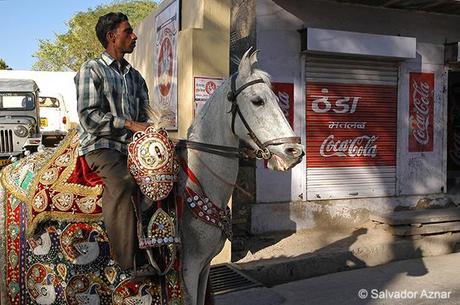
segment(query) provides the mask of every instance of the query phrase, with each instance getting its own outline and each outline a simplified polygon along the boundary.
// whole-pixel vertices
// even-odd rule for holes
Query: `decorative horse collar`
[[[220,208],[209,199],[204,193],[204,191],[198,179],[193,172],[188,166],[184,160],[181,160],[180,163],[183,170],[191,181],[198,187],[197,191],[187,186],[185,187],[186,203],[190,208],[194,216],[199,219],[222,230],[226,237],[231,241],[232,239],[231,211],[228,206],[224,209]]]

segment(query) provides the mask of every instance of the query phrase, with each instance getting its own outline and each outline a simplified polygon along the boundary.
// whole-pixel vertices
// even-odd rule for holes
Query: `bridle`
[[[256,79],[249,82],[236,89],[236,79],[239,73],[236,73],[231,76],[231,90],[227,94],[227,100],[233,104],[229,112],[232,116],[232,121],[231,125],[232,133],[236,136],[234,127],[237,114],[248,132],[248,134],[257,146],[257,149],[249,150],[245,148],[243,149],[219,145],[210,144],[185,140],[179,140],[176,146],[180,148],[184,147],[192,149],[199,150],[231,158],[252,158],[268,160],[272,157],[272,153],[268,148],[268,146],[273,146],[292,143],[293,144],[300,144],[300,137],[283,137],[267,141],[262,143],[247,122],[240,110],[238,103],[238,95],[247,88],[256,84],[265,82],[262,78]]]
[[[236,79],[239,73],[236,73],[231,76],[231,91],[228,92],[227,97],[228,101],[232,103],[232,107],[230,111],[232,115],[232,124],[231,126],[233,134],[236,135],[234,129],[236,115],[238,115],[243,124],[247,130],[249,135],[256,145],[257,145],[258,149],[254,151],[256,159],[262,159],[266,160],[270,159],[272,155],[271,151],[266,147],[272,145],[280,145],[289,143],[300,144],[300,137],[283,137],[267,141],[262,143],[253,131],[249,125],[241,112],[239,107],[237,98],[239,94],[247,88],[253,85],[260,83],[265,83],[265,81],[261,78],[253,80],[247,83],[236,89]]]

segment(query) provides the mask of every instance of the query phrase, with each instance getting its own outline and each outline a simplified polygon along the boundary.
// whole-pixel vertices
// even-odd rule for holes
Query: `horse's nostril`
[[[294,157],[298,157],[301,153],[301,150],[291,147],[286,149],[285,148],[285,153],[290,156]]]

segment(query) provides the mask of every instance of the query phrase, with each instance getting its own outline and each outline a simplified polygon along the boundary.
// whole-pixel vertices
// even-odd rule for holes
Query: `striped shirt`
[[[132,139],[132,132],[125,128],[125,120],[144,122],[148,120],[145,109],[148,104],[148,91],[145,81],[139,72],[130,66],[124,58],[120,63],[114,59],[105,51],[100,58],[88,61],[84,63],[74,79],[77,91],[77,108],[80,124],[79,136],[80,140],[80,155],[84,155],[96,149],[105,148],[113,149],[127,154],[127,143]]]

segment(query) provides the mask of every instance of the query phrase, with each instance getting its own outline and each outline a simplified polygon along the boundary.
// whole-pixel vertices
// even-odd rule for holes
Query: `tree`
[[[13,69],[9,67],[4,60],[0,58],[0,70],[11,70]]]
[[[103,49],[95,34],[95,28],[98,18],[103,15],[110,12],[121,12],[127,15],[132,26],[135,27],[148,15],[156,8],[156,4],[150,0],[126,0],[114,2],[108,5],[99,6],[94,9],[89,9],[85,12],[80,12],[74,15],[71,20],[66,23],[68,30],[65,34],[56,34],[55,42],[47,39],[39,40],[39,49],[34,55],[38,60],[32,67],[33,70],[53,71],[64,71],[68,70],[77,71],[82,64],[89,59],[97,57],[102,53]]]

